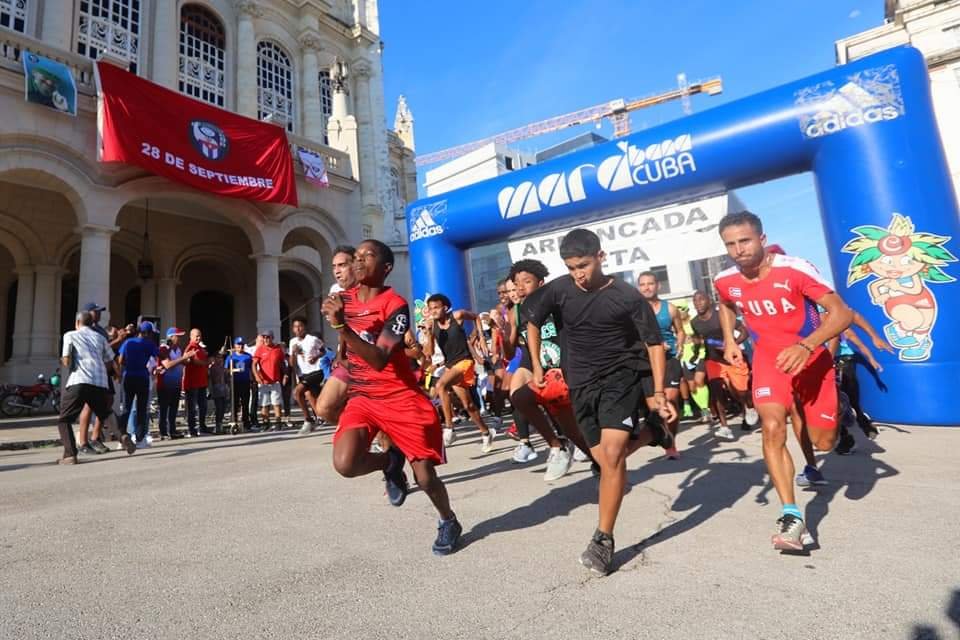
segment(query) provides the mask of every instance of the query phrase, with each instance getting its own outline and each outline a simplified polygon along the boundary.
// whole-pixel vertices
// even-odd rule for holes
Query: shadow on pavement
[[[945,640],[946,636],[941,635],[935,626],[926,624],[914,624],[908,640]],[[958,632],[960,632],[960,589],[952,591],[952,596],[947,606],[946,614],[948,618],[953,624]]]

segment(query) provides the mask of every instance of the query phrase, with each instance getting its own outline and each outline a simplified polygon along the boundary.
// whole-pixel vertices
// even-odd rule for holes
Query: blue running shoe
[[[438,527],[438,533],[432,549],[434,555],[443,556],[451,554],[455,549],[462,533],[462,526],[455,517],[449,520],[440,520]]]
[[[392,446],[387,452],[390,459],[387,469],[383,471],[386,484],[386,492],[391,505],[398,507],[403,504],[408,493],[408,481],[406,475],[403,470],[405,459],[402,453]]]
[[[826,486],[828,483],[822,474],[817,468],[807,464],[802,472],[796,476],[796,484],[801,487],[816,486]]]

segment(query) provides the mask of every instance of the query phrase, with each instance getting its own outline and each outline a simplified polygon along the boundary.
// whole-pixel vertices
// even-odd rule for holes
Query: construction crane
[[[692,83],[687,82],[685,74],[678,74],[678,89],[628,101],[618,99],[563,115],[557,116],[517,128],[483,139],[416,157],[416,165],[421,166],[429,165],[449,160],[463,155],[490,143],[501,143],[506,144],[579,125],[598,122],[606,117],[613,123],[615,137],[622,137],[630,133],[630,123],[629,114],[633,111],[678,99],[682,100],[684,112],[689,114],[691,110],[689,96],[696,94],[719,95],[722,91],[722,80],[718,77]]]

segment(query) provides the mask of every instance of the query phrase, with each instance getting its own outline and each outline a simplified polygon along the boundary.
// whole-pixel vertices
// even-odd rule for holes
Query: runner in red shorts
[[[411,323],[408,303],[384,282],[394,265],[394,254],[388,246],[378,240],[365,240],[357,249],[353,266],[358,285],[348,291],[331,294],[323,304],[323,312],[331,326],[338,331],[347,347],[350,384],[347,403],[334,436],[333,459],[335,470],[345,477],[362,476],[379,470],[384,473],[389,501],[395,506],[402,505],[408,492],[407,479],[403,469],[405,459],[410,461],[419,486],[427,495],[439,513],[440,521],[433,552],[438,555],[450,554],[456,547],[462,528],[450,506],[446,488],[436,474],[435,466],[444,462],[441,428],[431,402],[418,386],[408,358],[404,351],[404,339]],[[390,438],[391,446],[385,453],[371,453],[369,449],[373,439],[381,430]]]
[[[810,538],[794,496],[794,463],[786,447],[786,420],[792,406],[798,406],[804,417],[811,442],[820,451],[832,450],[837,438],[837,397],[831,356],[823,345],[849,327],[853,313],[810,263],[798,258],[768,253],[761,220],[750,212],[730,213],[720,221],[719,230],[728,253],[737,265],[717,275],[715,285],[721,301],[720,318],[724,336],[724,357],[733,365],[744,362],[744,357],[734,338],[737,309],[741,312],[754,341],[752,397],[762,423],[764,459],[783,507],[772,542],[776,549],[799,551]],[[816,304],[830,312],[821,323]]]

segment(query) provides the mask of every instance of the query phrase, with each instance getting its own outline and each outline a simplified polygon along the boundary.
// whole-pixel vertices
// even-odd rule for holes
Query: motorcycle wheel
[[[25,411],[24,407],[17,405],[23,402],[16,393],[8,393],[0,397],[0,413],[1,413],[8,417],[13,418],[22,416]]]

